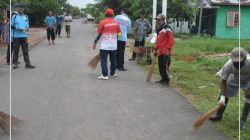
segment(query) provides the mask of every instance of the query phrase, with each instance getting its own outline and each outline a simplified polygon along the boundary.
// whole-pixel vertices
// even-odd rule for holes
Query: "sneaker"
[[[163,85],[169,87],[169,81],[163,81],[159,83]]]
[[[108,76],[104,76],[102,75],[98,77],[98,79],[103,80],[108,80],[110,78]]]
[[[129,61],[134,61],[136,59],[134,58],[130,58]]]
[[[122,71],[127,71],[127,69],[123,68],[117,68],[117,70]]]
[[[112,75],[109,77],[114,78],[118,76],[118,75],[116,73]]]
[[[14,64],[13,69],[17,69],[18,68],[18,64]]]
[[[29,65],[25,65],[26,68],[30,68],[31,69],[35,68],[35,66]]]
[[[162,79],[154,82],[159,83],[163,82],[163,80]]]

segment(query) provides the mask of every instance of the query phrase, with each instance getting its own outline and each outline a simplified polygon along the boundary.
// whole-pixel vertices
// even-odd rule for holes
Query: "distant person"
[[[17,14],[12,17],[11,26],[11,27],[13,31],[13,37],[14,55],[14,59],[13,63],[14,63],[13,69],[17,69],[18,68],[18,64],[19,50],[20,46],[22,47],[24,62],[25,60],[25,66],[26,68],[30,68],[32,69],[36,67],[32,65],[31,66],[28,50],[29,52],[27,37],[28,39],[28,33],[27,33],[29,29],[29,21],[28,16],[24,14],[24,4],[20,3],[19,3],[17,8],[18,12]]]
[[[0,20],[0,42],[2,40],[2,21]],[[0,18],[1,19],[1,18]]]
[[[240,129],[242,130],[245,128],[245,124],[250,110],[250,58],[247,57],[247,53],[244,49],[240,47],[235,47],[231,52],[231,59],[225,63],[223,67],[216,75],[220,76],[221,80],[220,85],[220,91],[218,104],[219,104],[223,105],[221,107],[214,116],[210,117],[211,122],[212,121],[219,121],[223,119],[223,114],[227,106],[230,97],[234,97],[238,95],[239,88],[240,88],[244,91],[245,97],[245,101],[242,112],[242,115],[240,119]]]
[[[151,26],[148,20],[146,19],[145,18],[145,11],[142,10],[140,13],[140,18],[135,21],[134,28],[135,40],[134,47],[145,47],[145,39],[148,35],[149,31],[150,33],[151,27]],[[131,61],[135,60],[136,56],[136,54],[137,53],[133,52],[132,56],[133,57],[128,60]]]
[[[98,35],[95,40],[93,45],[93,49],[95,49],[98,41],[101,37],[100,52],[100,58],[102,73],[102,75],[98,77],[98,79],[103,80],[108,80],[109,78],[107,63],[107,60],[108,56],[109,56],[111,64],[110,69],[110,77],[117,77],[117,74],[115,73],[116,69],[116,62],[117,42],[117,37],[120,36],[121,32],[119,25],[114,19],[114,17],[113,19],[114,13],[112,9],[109,8],[105,10],[105,14],[106,18],[100,21],[99,24],[97,31]]]
[[[55,37],[55,33],[54,28],[56,24],[56,20],[54,16],[52,15],[52,11],[48,11],[48,16],[46,16],[44,21],[45,21],[46,26],[47,30],[47,38],[49,45],[51,44],[50,40],[52,40],[52,44],[55,45],[55,41],[54,43]]]
[[[12,62],[14,61],[11,59],[13,55],[14,49],[13,45],[13,41],[12,37],[13,35],[13,31],[12,33],[10,32],[14,30],[11,30],[10,20],[9,22],[8,20],[7,25],[7,29],[6,27],[7,35],[7,41],[8,47],[7,52],[7,56],[6,60],[8,65],[10,65],[11,61]],[[16,15],[18,13],[14,12],[12,13],[10,18]]]
[[[131,21],[127,14],[127,10],[126,9],[122,9],[121,12],[121,14],[116,16],[115,18],[115,22],[116,21],[119,23],[122,34],[121,35],[118,39],[116,60],[118,60],[115,62],[117,62],[116,66],[117,70],[121,71],[125,71],[128,70],[124,68],[124,56],[125,48],[127,40],[127,35],[130,30],[131,26]]]
[[[67,36],[68,37],[70,37],[71,31],[71,25],[72,19],[71,15],[68,14],[70,13],[66,13],[66,16],[64,17],[65,29]]]
[[[158,65],[159,71],[161,78],[159,81],[155,81],[163,85],[169,86],[170,80],[168,70],[169,64],[174,42],[174,36],[171,28],[165,21],[165,15],[161,14],[158,14],[156,18],[157,30],[157,36],[155,48],[156,52],[155,51],[155,56],[158,56]]]
[[[7,37],[6,33],[7,35],[6,31],[7,21],[7,17],[5,16],[3,16],[1,20],[2,22],[2,39],[5,44],[6,42],[6,35]]]
[[[56,18],[56,33],[55,31],[56,36],[61,37],[61,31],[63,19],[63,15],[57,15]]]

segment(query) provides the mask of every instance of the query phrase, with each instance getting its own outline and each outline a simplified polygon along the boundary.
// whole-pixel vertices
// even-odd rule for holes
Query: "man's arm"
[[[226,80],[224,80],[222,79],[220,83],[220,99],[218,103],[218,104],[225,105],[225,100],[226,86]]]

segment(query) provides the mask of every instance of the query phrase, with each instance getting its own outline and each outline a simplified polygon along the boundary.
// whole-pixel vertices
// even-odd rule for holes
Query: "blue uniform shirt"
[[[57,25],[61,25],[63,20],[63,16],[62,15],[58,15],[56,18]]]
[[[123,41],[127,41],[127,35],[131,27],[131,21],[128,17],[127,15],[118,15],[115,17],[115,21],[117,21],[119,23],[122,34],[121,37],[118,38],[118,40]]]
[[[23,15],[17,14],[12,17],[12,22],[11,22],[13,27],[15,27],[15,28],[12,34],[13,38],[21,38],[26,37],[26,38],[28,37],[28,33],[25,30],[29,28],[29,23],[28,16],[24,14]],[[21,29],[25,31],[19,31],[15,29]]]
[[[55,17],[53,16],[46,16],[45,21],[49,27],[54,27],[54,26],[56,22]]]

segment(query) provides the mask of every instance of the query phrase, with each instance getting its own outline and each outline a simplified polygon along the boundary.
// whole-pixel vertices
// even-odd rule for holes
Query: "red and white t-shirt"
[[[117,50],[117,34],[121,32],[119,24],[116,22],[115,21],[113,18],[109,17],[110,18],[106,18],[101,21],[100,20],[99,26],[97,30],[97,33],[101,33],[102,34],[101,37],[101,42],[100,49],[105,50]]]

